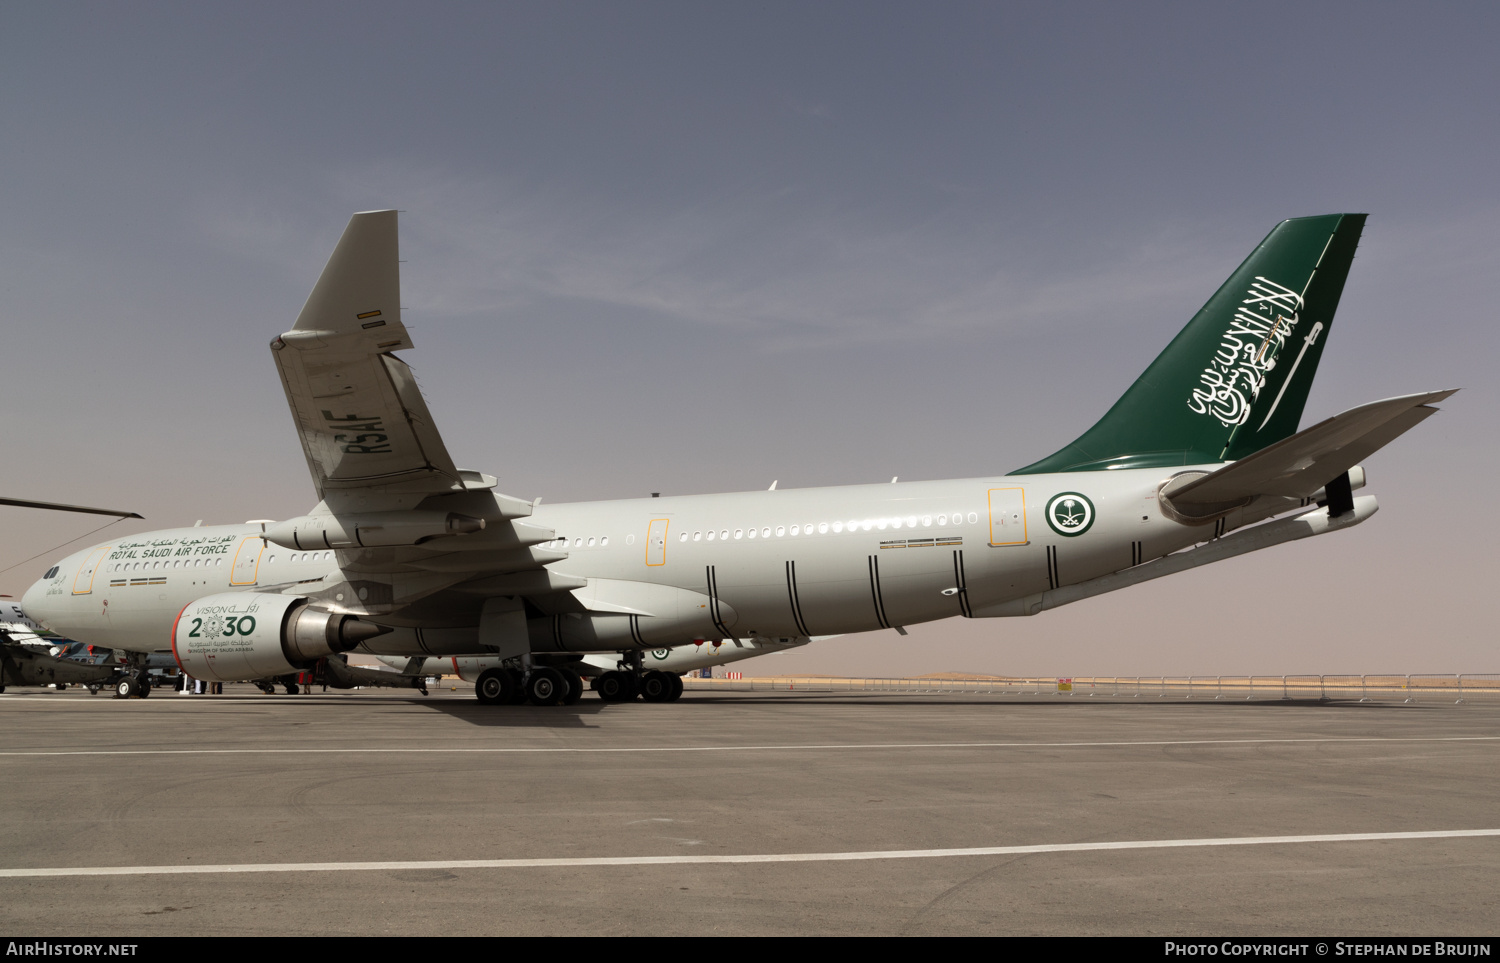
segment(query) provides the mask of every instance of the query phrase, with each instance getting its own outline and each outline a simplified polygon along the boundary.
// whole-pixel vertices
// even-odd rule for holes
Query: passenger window
[[[709,531],[707,534],[707,540],[711,541],[715,540],[717,533],[713,531]]]
[[[734,532],[734,538],[737,540],[742,538],[743,534],[743,530],[737,528]]]
[[[747,533],[748,537],[752,539],[757,537],[757,530],[750,528]]]
[[[695,531],[692,536],[692,540],[695,542],[701,541],[701,531]]]
[[[600,547],[606,547],[608,543],[608,535],[600,538]]]
[[[978,522],[978,517],[977,513],[971,512],[968,515],[967,519],[970,524],[974,524]]]
[[[777,526],[776,531],[777,537],[783,537],[785,533],[785,529],[784,526]]]
[[[682,532],[679,536],[679,542],[685,542],[688,538],[688,532]]]
[[[589,537],[587,541],[587,547],[593,547],[595,543],[595,537]]]
[[[937,526],[945,526],[947,523],[947,517],[944,513],[937,516]]]

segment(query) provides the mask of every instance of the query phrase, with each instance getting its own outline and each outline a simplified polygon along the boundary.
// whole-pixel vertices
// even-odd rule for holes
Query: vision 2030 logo
[[[1047,502],[1044,513],[1048,525],[1058,534],[1067,537],[1074,537],[1082,534],[1090,528],[1095,518],[1095,509],[1091,501],[1085,496],[1076,492],[1065,492],[1055,495]]]

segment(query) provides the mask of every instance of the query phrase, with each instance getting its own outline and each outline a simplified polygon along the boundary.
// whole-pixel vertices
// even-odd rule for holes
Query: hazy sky
[[[52,552],[99,521],[1,508],[0,568],[0,591],[18,594],[58,555],[97,540],[152,528],[300,515],[315,499],[266,343],[291,324],[352,211],[399,207],[412,363],[456,461],[498,475],[507,494],[561,500],[931,478],[1000,474],[1061,448],[1107,408],[1278,219],[1352,210],[1371,214],[1303,424],[1377,397],[1462,386],[1443,411],[1366,464],[1383,511],[1355,531],[1290,545],[1023,620],[960,620],[839,640],[765,660],[757,670],[897,673],[960,670],[1049,673],[1499,671],[1491,481],[1498,476],[1495,277],[1500,258],[1499,8],[1483,4],[1004,4],[754,3],[299,4],[2,4],[0,8],[0,314],[4,318],[5,495],[129,507],[147,518]]]

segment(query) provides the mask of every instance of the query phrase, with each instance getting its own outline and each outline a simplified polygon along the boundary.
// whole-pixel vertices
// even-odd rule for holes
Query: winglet
[[[354,214],[291,331],[272,340],[271,347],[320,497],[327,500],[329,490],[378,488],[405,493],[464,491],[468,487],[454,466],[409,367],[391,352],[413,346],[401,321],[396,211],[378,211]]]
[[[369,340],[381,353],[413,346],[401,319],[400,290],[396,210],[354,213],[299,316],[289,339],[297,341],[299,335],[318,340],[329,337],[356,336]]]

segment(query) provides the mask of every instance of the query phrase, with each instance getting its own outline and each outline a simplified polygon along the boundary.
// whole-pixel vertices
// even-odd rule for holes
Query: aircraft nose
[[[21,601],[21,607],[24,613],[30,618],[45,624],[48,616],[48,609],[46,592],[48,584],[46,580],[37,580],[23,595]]]

